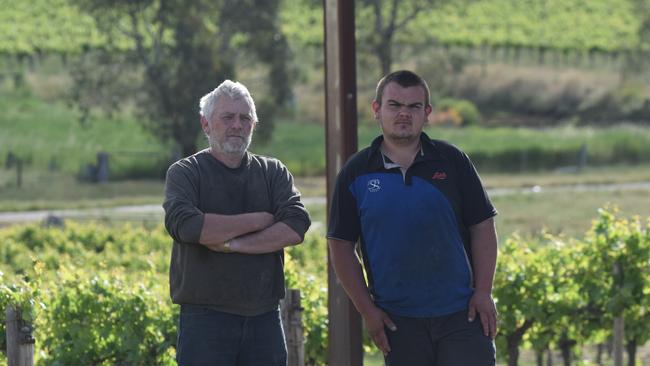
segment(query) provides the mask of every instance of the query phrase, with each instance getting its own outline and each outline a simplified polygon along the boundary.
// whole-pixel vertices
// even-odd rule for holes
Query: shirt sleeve
[[[360,220],[357,208],[357,201],[350,188],[351,182],[344,168],[337,177],[329,214],[329,220],[327,238],[348,241],[354,243],[359,239],[360,233]]]
[[[471,226],[497,215],[497,211],[491,202],[476,170],[469,157],[464,152],[460,152],[460,178],[462,213],[463,220],[467,226]]]
[[[272,191],[274,210],[273,214],[276,222],[282,222],[294,230],[302,239],[312,223],[307,210],[301,200],[301,194],[295,186],[293,177],[288,170],[282,163],[278,161],[277,170],[276,168],[272,179]]]
[[[199,192],[198,189],[198,179],[196,173],[186,161],[181,160],[170,167],[167,172],[165,186],[165,199],[163,206],[165,213],[165,227],[172,238],[176,241],[182,243],[198,243],[199,241],[204,219],[204,213],[198,209]]]

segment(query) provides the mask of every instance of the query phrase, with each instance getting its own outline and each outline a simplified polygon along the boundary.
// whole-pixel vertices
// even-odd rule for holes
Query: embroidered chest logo
[[[376,192],[380,190],[381,189],[380,184],[380,180],[378,179],[372,179],[367,182],[368,191],[371,192]]]
[[[444,180],[448,177],[447,176],[446,172],[444,172],[438,171],[434,173],[432,177],[433,180]]]

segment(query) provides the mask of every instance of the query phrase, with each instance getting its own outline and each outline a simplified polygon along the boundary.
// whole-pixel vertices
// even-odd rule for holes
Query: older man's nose
[[[231,126],[231,127],[241,129],[243,126],[243,122],[240,116],[236,116],[233,118],[233,122]]]

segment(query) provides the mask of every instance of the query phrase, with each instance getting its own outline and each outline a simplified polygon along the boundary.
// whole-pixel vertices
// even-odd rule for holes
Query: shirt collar
[[[394,163],[387,157],[382,154],[380,147],[384,139],[383,135],[380,135],[372,141],[370,146],[369,163],[372,168],[377,169],[384,167],[388,169],[391,167],[398,167],[398,165]],[[420,136],[420,153],[415,157],[415,162],[423,160],[437,160],[438,156],[435,143],[426,133],[422,132]]]

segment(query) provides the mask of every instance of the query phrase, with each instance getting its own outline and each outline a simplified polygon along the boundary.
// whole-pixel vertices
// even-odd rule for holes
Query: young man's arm
[[[497,332],[497,311],[491,294],[497,259],[497,239],[494,218],[490,218],[470,227],[471,245],[474,272],[475,290],[469,304],[469,312],[468,317],[470,321],[474,320],[478,311],[485,335],[494,338]]]
[[[396,327],[387,314],[377,307],[372,300],[368,289],[363,277],[361,265],[356,253],[352,242],[334,239],[329,238],[328,244],[333,265],[338,278],[346,292],[354,304],[356,308],[362,315],[367,329],[375,345],[385,354],[391,351],[384,328],[387,327],[394,331]]]

